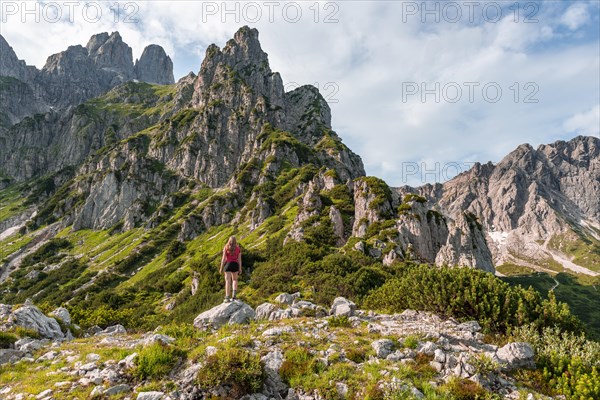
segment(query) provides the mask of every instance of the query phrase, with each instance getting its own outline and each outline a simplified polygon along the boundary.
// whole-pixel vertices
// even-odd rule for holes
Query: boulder
[[[432,342],[428,341],[424,343],[423,343],[417,348],[417,352],[425,354],[429,356],[434,355],[436,348],[437,350],[437,345]]]
[[[15,362],[22,358],[22,357],[26,354],[21,351],[12,349],[0,349],[0,365],[7,363],[10,363]]]
[[[59,307],[52,312],[51,315],[60,320],[65,324],[67,325],[71,325],[71,317],[69,312],[66,308],[62,307]]]
[[[266,302],[261,304],[256,308],[255,313],[255,320],[269,320],[272,313],[280,308],[277,307],[277,306],[271,303]]]
[[[107,328],[101,331],[96,333],[95,336],[100,336],[102,335],[111,336],[119,334],[126,334],[127,332],[125,328],[122,325],[118,324],[116,325],[107,327]]]
[[[280,293],[275,299],[275,300],[277,303],[290,305],[293,303],[294,299],[294,298],[291,294],[287,293]]]
[[[151,334],[141,340],[141,344],[144,346],[148,346],[157,342],[165,344],[170,344],[174,342],[175,338],[166,335],[160,334],[158,334],[154,333],[156,334]]]
[[[343,297],[337,297],[333,302],[330,312],[331,315],[338,316],[349,316],[347,317],[353,316],[356,309],[356,305],[351,301]]]
[[[393,341],[389,339],[381,339],[374,341],[371,345],[375,352],[377,357],[384,359],[390,354],[394,351],[395,345]]]
[[[526,368],[531,368],[535,366],[534,357],[535,353],[531,346],[527,343],[521,342],[511,342],[497,350],[496,356],[505,370],[511,370],[525,367]]]
[[[35,305],[29,304],[21,307],[14,311],[9,318],[13,324],[29,329],[37,331],[41,336],[52,339],[63,339],[64,335],[58,322],[53,318],[45,316]]]
[[[122,393],[131,391],[131,387],[129,385],[125,384],[119,384],[114,386],[113,386],[105,390],[103,393],[106,396],[113,396]]]
[[[241,301],[234,301],[232,302],[227,302],[219,305],[198,315],[194,320],[194,326],[199,329],[205,329],[209,327],[217,329],[226,324],[242,323],[246,323],[255,317],[255,312],[250,306]]]

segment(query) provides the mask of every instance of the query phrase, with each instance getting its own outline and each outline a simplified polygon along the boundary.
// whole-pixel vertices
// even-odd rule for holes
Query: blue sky
[[[527,142],[535,146],[573,137],[578,134],[600,136],[600,10],[598,1],[495,2],[491,1],[428,2],[424,9],[421,1],[223,2],[177,1],[78,3],[69,10],[65,2],[28,2],[29,15],[21,2],[2,1],[0,31],[22,59],[41,68],[49,55],[63,50],[70,44],[85,44],[91,35],[103,31],[119,31],[138,58],[146,44],[161,44],[174,61],[176,80],[191,71],[198,72],[207,45],[214,43],[222,47],[241,25],[258,28],[263,49],[268,53],[272,69],[281,73],[287,88],[291,89],[302,84],[316,84],[332,107],[334,128],[348,146],[362,156],[368,174],[381,177],[394,186],[445,180],[476,162],[497,161],[520,144]]]

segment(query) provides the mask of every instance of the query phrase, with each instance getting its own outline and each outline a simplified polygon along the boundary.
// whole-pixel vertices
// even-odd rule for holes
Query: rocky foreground
[[[400,314],[386,315],[360,310],[349,300],[337,298],[329,310],[299,298],[299,294],[281,294],[271,303],[263,303],[255,309],[239,300],[219,305],[197,316],[193,325],[161,327],[144,334],[130,334],[120,324],[102,330],[96,326],[74,339],[71,330],[78,331],[64,307],[47,316],[31,303],[19,306],[0,305],[0,330],[23,336],[0,351],[0,397],[4,399],[78,399],[82,398],[163,399],[242,398],[247,400],[286,399],[307,400],[333,398],[426,398],[451,382],[486,390],[501,398],[543,398],[519,387],[510,375],[518,368],[534,368],[534,352],[527,343],[509,343],[501,347],[486,343],[477,321],[461,323],[429,313],[406,310]],[[254,393],[240,393],[234,381],[211,386],[209,366],[240,349],[260,360],[260,389]],[[161,377],[141,377],[140,370],[147,357],[148,349],[158,344],[163,349],[177,348],[185,350]],[[294,360],[300,353],[305,354],[303,360]],[[308,363],[316,368],[306,373]]]

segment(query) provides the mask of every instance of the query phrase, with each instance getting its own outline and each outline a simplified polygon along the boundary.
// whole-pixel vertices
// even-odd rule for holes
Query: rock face
[[[253,319],[255,315],[254,310],[248,305],[238,300],[235,301],[223,303],[215,307],[200,314],[195,318],[193,323],[196,328],[201,329],[205,329],[209,327],[216,329],[226,324],[237,324],[246,323]]]
[[[9,324],[13,324],[24,328],[33,330],[37,332],[43,337],[53,339],[60,339],[65,338],[60,326],[54,318],[50,318],[46,316],[34,305],[25,305],[12,312],[8,319]]]
[[[26,65],[25,61],[18,59],[17,55],[2,35],[0,33],[0,76],[13,77],[23,82],[29,81],[35,73],[35,67]]]
[[[535,267],[550,259],[576,272],[594,275],[588,268],[592,263],[577,264],[567,250],[571,244],[590,242],[598,244],[600,240],[600,149],[600,138],[579,136],[571,140],[540,146],[536,149],[529,145],[521,145],[497,164],[476,164],[468,171],[443,184],[427,185],[420,188],[401,188],[399,192],[416,191],[424,196],[445,215],[455,219],[467,212],[474,216],[482,228],[496,265],[508,262]]]
[[[149,45],[144,50],[140,58],[135,65],[135,75],[138,80],[145,82],[166,85],[175,83],[173,75],[173,63],[162,47],[157,45]]]
[[[136,79],[144,82],[160,84],[174,84],[172,62],[161,47],[157,45],[149,45],[134,68],[132,50],[122,39],[119,32],[108,33],[104,32],[91,37],[86,46],[71,46],[65,51],[50,56],[41,70],[26,65],[24,61],[20,60],[4,38],[0,34],[0,77],[3,81],[0,87],[0,103],[3,107],[0,116],[0,128],[12,125],[26,117],[39,113],[47,112],[51,108],[60,108],[77,105],[89,99],[103,94],[119,84]],[[21,86],[13,84],[9,87],[5,81],[8,76],[19,81]],[[8,105],[21,102],[23,106],[4,107],[5,101]],[[5,118],[2,114],[10,115]],[[6,101],[8,97],[12,102]]]

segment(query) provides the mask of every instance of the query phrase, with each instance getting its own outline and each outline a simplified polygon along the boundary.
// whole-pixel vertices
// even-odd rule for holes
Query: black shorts
[[[227,262],[224,269],[225,272],[238,272],[239,270],[239,265],[238,263],[234,261],[229,261],[231,262]]]

